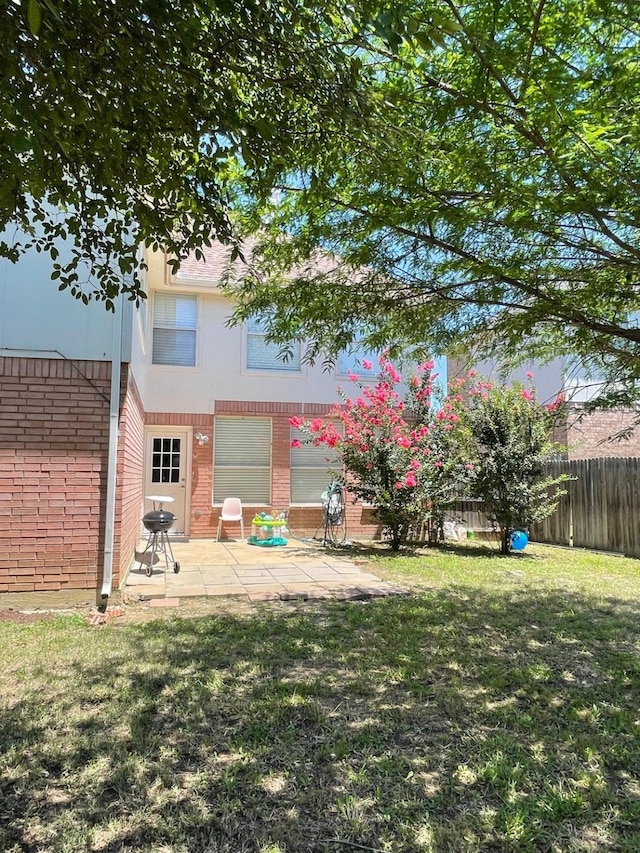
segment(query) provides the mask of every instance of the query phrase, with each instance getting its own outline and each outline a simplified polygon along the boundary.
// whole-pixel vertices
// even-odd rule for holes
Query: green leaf
[[[415,39],[424,49],[429,51],[433,49],[434,43],[431,35],[424,31],[419,31],[415,33]]]
[[[39,0],[28,0],[27,7],[27,17],[29,29],[31,33],[34,37],[37,37],[40,31],[42,19],[42,11]]]

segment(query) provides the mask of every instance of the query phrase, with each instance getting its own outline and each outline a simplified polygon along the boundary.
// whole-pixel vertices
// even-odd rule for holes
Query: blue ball
[[[528,542],[528,538],[527,534],[523,531],[513,531],[510,537],[511,546],[513,550],[521,551],[525,548]]]

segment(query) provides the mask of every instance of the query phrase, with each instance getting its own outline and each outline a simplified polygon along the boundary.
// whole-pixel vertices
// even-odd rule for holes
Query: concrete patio
[[[314,541],[290,540],[286,546],[262,547],[234,540],[217,543],[211,539],[199,539],[186,542],[171,541],[174,558],[180,565],[180,571],[175,573],[171,561],[167,567],[163,553],[156,559],[151,577],[146,576],[146,566],[137,563],[128,575],[124,592],[127,598],[166,600],[205,596],[246,596],[251,600],[280,600],[324,598],[367,598],[407,592],[358,567],[354,561]],[[147,541],[141,540],[138,553],[143,552]]]

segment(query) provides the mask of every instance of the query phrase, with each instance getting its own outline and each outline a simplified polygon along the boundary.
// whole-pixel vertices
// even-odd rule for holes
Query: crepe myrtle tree
[[[475,449],[475,458],[469,484],[469,494],[483,500],[487,516],[500,530],[501,553],[508,554],[511,549],[511,533],[515,530],[527,530],[532,523],[542,521],[556,510],[560,497],[566,493],[563,484],[571,478],[567,475],[545,476],[545,464],[564,449],[551,440],[553,427],[562,413],[563,401],[560,395],[548,407],[536,401],[535,390],[516,382],[509,386],[497,385],[478,377],[471,370],[465,415],[469,437]]]
[[[423,438],[421,450],[430,463],[423,475],[423,484],[426,490],[426,511],[425,520],[430,544],[444,539],[444,525],[446,513],[465,491],[475,468],[475,447],[473,443],[466,414],[467,400],[461,392],[461,383],[457,381],[449,384],[449,392],[440,405],[430,407],[430,386],[423,369],[420,365],[409,383],[408,404],[413,417],[428,423],[430,428]]]
[[[307,440],[316,445],[325,444],[335,451],[346,473],[346,489],[357,498],[371,504],[394,552],[403,545],[412,529],[420,528],[426,523],[438,524],[446,505],[455,499],[470,471],[456,448],[465,445],[455,438],[465,424],[460,412],[463,400],[448,400],[435,412],[432,404],[434,385],[438,377],[433,371],[434,364],[431,360],[419,365],[403,398],[397,388],[403,378],[390,361],[383,357],[380,361],[380,373],[376,385],[363,384],[355,374],[348,376],[360,392],[353,399],[339,388],[342,403],[333,409],[326,420],[319,418],[309,421],[292,417],[291,424],[301,430]],[[363,361],[364,369],[371,370],[371,363]],[[292,443],[298,447],[301,441],[297,439]]]

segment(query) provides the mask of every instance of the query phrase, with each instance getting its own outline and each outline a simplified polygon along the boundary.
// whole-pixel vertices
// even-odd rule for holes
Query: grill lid
[[[173,524],[176,518],[174,514],[165,510],[155,510],[145,514],[142,519],[145,528],[151,532],[156,532],[169,529]]]

